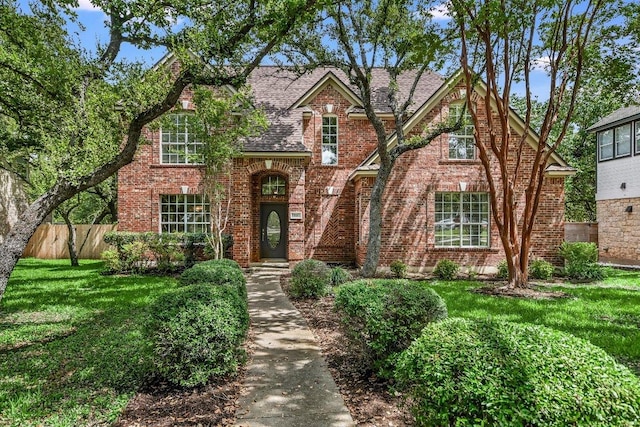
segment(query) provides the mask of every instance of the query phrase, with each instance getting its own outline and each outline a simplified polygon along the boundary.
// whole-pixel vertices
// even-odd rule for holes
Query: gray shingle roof
[[[608,128],[620,124],[634,120],[640,118],[640,106],[636,105],[634,106],[624,107],[617,110],[605,117],[600,120],[587,129],[589,131],[595,131]]]
[[[304,106],[290,110],[292,105],[312,89],[330,71],[355,93],[359,94],[358,89],[349,83],[347,76],[339,70],[331,68],[320,68],[300,76],[289,70],[284,70],[277,67],[263,66],[255,69],[249,77],[248,84],[252,87],[256,106],[263,109],[267,116],[270,126],[260,137],[251,139],[244,143],[244,152],[304,152],[309,150],[303,145],[302,124],[303,112],[310,110]],[[435,73],[424,73],[414,94],[414,101],[409,110],[413,112],[423,104],[443,83],[442,77]],[[387,99],[389,77],[384,69],[373,69],[372,74],[372,86],[374,90],[374,106],[377,112],[390,112]],[[401,100],[407,95],[415,76],[415,72],[407,72],[398,78]],[[362,111],[360,107],[355,107],[352,112]]]

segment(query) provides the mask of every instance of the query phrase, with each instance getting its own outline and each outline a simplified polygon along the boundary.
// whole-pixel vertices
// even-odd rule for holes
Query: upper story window
[[[614,128],[605,130],[597,133],[598,151],[599,159],[600,161],[629,156],[631,154],[632,138],[632,129],[631,122]]]
[[[184,113],[179,113],[175,114],[169,114],[166,120],[169,124],[161,129],[161,163],[166,164],[201,164],[203,160],[202,157],[202,142],[198,140],[193,130],[193,126],[190,122],[191,115]]]
[[[271,175],[263,177],[261,185],[261,191],[262,195],[286,195],[286,182],[284,178],[280,176],[274,175]]]
[[[322,155],[322,165],[338,165],[338,133],[337,116],[323,116],[322,121],[322,145],[321,149]]]
[[[490,243],[489,232],[489,199],[487,193],[443,192],[435,194],[435,246],[440,247],[489,247]]]
[[[636,121],[635,121],[634,125],[635,131],[635,149],[636,153],[640,153],[640,120]]]
[[[475,148],[474,127],[471,115],[469,112],[468,108],[465,108],[461,129],[449,134],[449,159],[464,160],[471,160],[475,159]],[[463,113],[464,103],[456,103],[449,106],[450,113],[450,117],[457,120]]]
[[[160,228],[162,233],[186,232],[191,233],[208,233],[210,230],[210,206],[208,201],[203,195],[197,194],[178,194],[176,195],[161,195],[160,203],[161,207],[160,222]]]

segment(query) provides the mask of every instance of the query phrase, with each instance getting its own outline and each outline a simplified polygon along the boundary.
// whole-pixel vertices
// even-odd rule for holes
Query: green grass
[[[521,323],[540,324],[581,337],[600,347],[640,375],[640,272],[613,270],[611,276],[601,282],[590,284],[571,284],[554,286],[552,290],[559,290],[569,295],[569,298],[550,300],[540,300],[500,297],[483,295],[470,291],[485,285],[481,282],[468,281],[438,282],[426,282],[426,285],[432,288],[445,299],[451,317],[478,318],[491,317]]]
[[[155,296],[175,287],[177,282],[171,278],[133,276],[132,277],[100,276],[101,261],[81,261],[81,268],[71,268],[66,260],[52,261],[26,259],[20,261],[9,282],[6,293],[0,304],[0,426],[15,426],[45,425],[50,426],[74,426],[113,422],[148,375],[151,365],[150,350],[142,335],[145,308]]]

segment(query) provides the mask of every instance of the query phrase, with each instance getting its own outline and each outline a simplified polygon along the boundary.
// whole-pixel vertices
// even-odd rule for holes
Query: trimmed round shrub
[[[204,384],[212,377],[221,377],[236,372],[239,365],[244,362],[245,356],[241,346],[249,326],[249,318],[246,303],[232,288],[201,284],[180,288],[159,297],[150,307],[149,321],[146,330],[153,343],[154,353],[154,363],[159,374],[172,383],[184,387],[192,387]]]
[[[182,273],[179,279],[179,283],[184,286],[207,283],[222,286],[228,286],[234,288],[242,298],[246,298],[246,280],[243,273],[235,261],[227,260],[216,260],[214,261],[208,261],[196,264]]]
[[[553,274],[554,270],[554,266],[550,263],[542,259],[535,259],[530,263],[529,268],[529,276],[534,279],[547,280],[551,278]]]
[[[331,269],[330,282],[332,286],[338,286],[353,280],[352,275],[348,271],[343,268],[339,267],[335,267]]]
[[[403,262],[400,260],[394,260],[390,265],[390,269],[394,276],[401,279],[406,277],[407,269],[407,265]]]
[[[398,387],[406,390],[412,402],[412,409],[419,426],[446,425],[465,426],[488,425],[513,426],[624,426],[637,425],[640,414],[640,381],[625,367],[619,364],[601,349],[582,339],[538,325],[512,323],[487,319],[473,320],[452,318],[444,321],[428,325],[420,336],[398,359],[395,375]]]
[[[381,377],[389,377],[392,371],[395,359],[399,353],[407,348],[428,323],[447,318],[447,309],[444,300],[434,291],[418,283],[405,280],[378,280],[372,281],[360,280],[340,286],[336,291],[335,307],[338,311],[349,338],[361,354],[367,366],[376,371]]]
[[[328,286],[331,282],[331,270],[324,262],[312,259],[308,259],[302,261],[295,266],[291,275],[289,292],[293,298],[317,298],[325,294]]]
[[[454,280],[457,276],[460,266],[455,262],[447,259],[443,259],[438,262],[435,267],[433,273],[435,277],[441,280]]]

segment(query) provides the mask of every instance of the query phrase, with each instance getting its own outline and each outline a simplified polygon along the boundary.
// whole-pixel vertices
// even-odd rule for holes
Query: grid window
[[[262,195],[286,195],[286,182],[284,178],[280,176],[274,175],[270,175],[262,178]]]
[[[194,131],[192,123],[189,122],[190,118],[190,114],[181,113],[179,114],[170,114],[166,119],[168,123],[161,131],[161,159],[163,164],[200,164],[203,162],[202,153],[203,142],[197,140]]]
[[[448,192],[446,193],[436,193],[435,198],[435,246],[440,247],[489,247],[489,202],[487,193],[466,193]]]
[[[338,138],[337,117],[333,116],[324,116],[322,119],[322,165],[337,165],[338,161]]]
[[[201,195],[161,195],[161,233],[168,233],[185,232],[190,233],[208,233],[210,230],[210,206],[208,200]]]
[[[471,116],[467,107],[465,110],[461,129],[449,134],[449,159],[454,159],[471,160],[475,159],[475,147],[474,128]],[[452,104],[450,107],[450,116],[456,120],[459,118],[463,111],[464,104]]]

